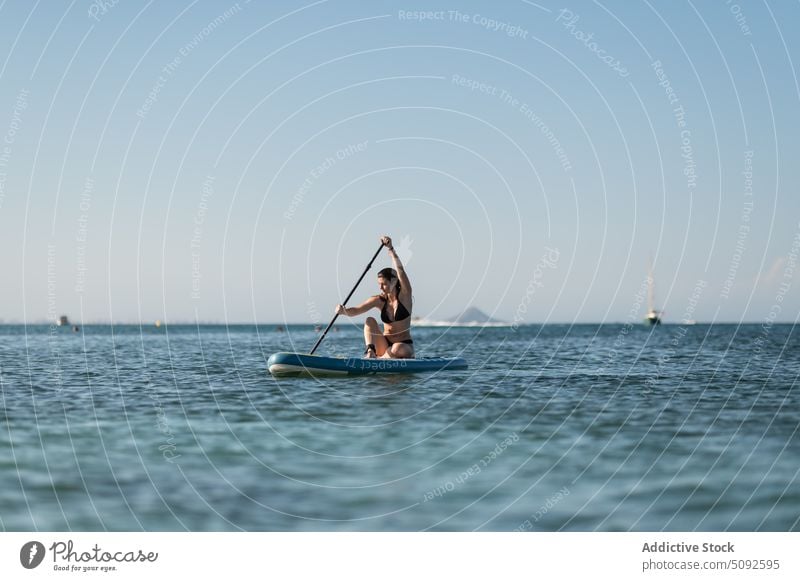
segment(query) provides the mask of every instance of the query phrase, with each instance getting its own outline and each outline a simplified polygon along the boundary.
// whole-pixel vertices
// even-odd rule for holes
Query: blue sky
[[[797,3],[673,2],[417,2],[121,2],[0,3],[0,233],[4,278],[0,290],[0,320],[40,322],[62,312],[87,323],[105,321],[326,322],[359,275],[384,233],[395,237],[415,287],[415,316],[448,317],[473,304],[498,318],[526,322],[623,321],[637,304],[636,294],[653,258],[657,302],[667,321],[679,322],[687,311],[698,321],[795,321],[800,311],[800,273],[795,268],[800,230],[798,183],[798,37],[789,24],[799,20]],[[355,299],[377,292],[369,275]]]

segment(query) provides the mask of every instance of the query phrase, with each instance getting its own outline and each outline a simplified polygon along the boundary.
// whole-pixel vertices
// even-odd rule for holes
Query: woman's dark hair
[[[392,268],[387,267],[379,271],[377,275],[378,278],[383,278],[390,281],[393,279],[397,279],[397,291],[399,295],[401,288],[401,284],[398,277],[397,272]]]

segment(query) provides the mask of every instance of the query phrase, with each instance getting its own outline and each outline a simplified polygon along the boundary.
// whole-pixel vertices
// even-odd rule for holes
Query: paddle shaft
[[[347,303],[363,279],[382,250],[384,245],[382,243],[359,278],[355,285],[345,299],[342,305],[346,307]],[[316,350],[322,342],[329,331],[335,322],[339,315],[337,312],[308,355],[313,355]]]

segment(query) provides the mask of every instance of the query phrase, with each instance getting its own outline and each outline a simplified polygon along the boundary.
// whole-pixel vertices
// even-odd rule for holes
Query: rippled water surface
[[[0,326],[0,479],[0,525],[3,530],[749,530],[800,530],[800,333],[791,326],[734,325],[641,327],[548,325],[508,329],[415,329],[415,342],[424,356],[455,354],[468,358],[471,369],[434,374],[343,379],[272,379],[266,371],[266,360],[274,351],[307,351],[316,339],[311,328],[184,326],[162,328],[87,326],[79,333],[48,327]],[[361,351],[359,331],[349,326],[328,337],[319,352],[353,355]]]

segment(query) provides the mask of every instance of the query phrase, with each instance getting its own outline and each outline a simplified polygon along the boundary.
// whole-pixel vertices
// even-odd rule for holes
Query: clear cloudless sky
[[[4,322],[48,321],[61,313],[81,322],[327,322],[378,247],[380,234],[392,235],[414,284],[415,315],[443,319],[474,305],[497,318],[530,323],[616,321],[645,316],[640,291],[652,260],[657,307],[665,310],[665,321],[796,321],[800,310],[800,247],[798,33],[800,6],[795,2],[607,1],[408,2],[323,0],[316,2],[109,1],[37,2],[7,0],[0,3],[0,315]],[[371,273],[354,296],[357,302],[378,291]],[[390,264],[383,253],[375,267]]]

